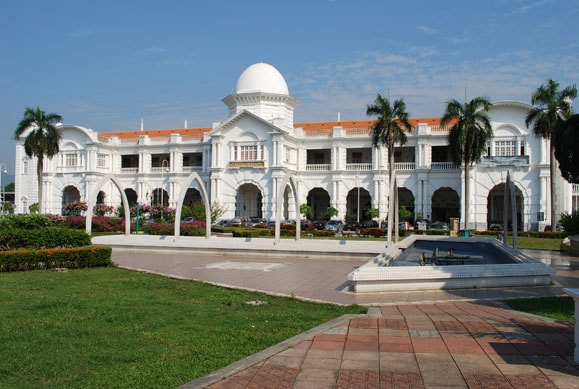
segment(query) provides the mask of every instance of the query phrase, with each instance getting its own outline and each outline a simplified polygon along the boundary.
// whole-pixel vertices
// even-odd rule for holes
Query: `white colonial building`
[[[174,208],[184,192],[186,201],[200,199],[197,180],[190,184],[193,171],[198,174],[212,202],[218,201],[226,210],[224,217],[259,217],[271,219],[275,216],[277,192],[283,179],[289,175],[295,183],[298,204],[307,203],[312,207],[315,219],[321,218],[326,208],[331,205],[339,211],[338,217],[345,220],[365,219],[365,209],[378,208],[381,220],[386,218],[388,207],[388,158],[386,149],[372,147],[370,126],[372,121],[294,123],[294,113],[299,101],[291,96],[283,76],[271,65],[260,63],[250,66],[240,75],[232,94],[222,99],[228,109],[228,118],[207,128],[164,129],[99,133],[81,126],[61,124],[62,140],[58,156],[45,162],[42,200],[45,212],[60,214],[64,204],[76,200],[89,202],[89,196],[96,195],[96,200],[117,206],[121,204],[120,188],[112,180],[101,188],[94,188],[105,176],[112,176],[125,192],[130,203],[163,203]],[[485,230],[490,222],[502,219],[504,187],[508,170],[515,184],[518,224],[525,230],[536,230],[550,224],[549,146],[547,141],[534,136],[525,123],[525,117],[531,106],[525,103],[505,101],[494,103],[490,115],[494,136],[482,161],[472,168],[470,209],[465,210],[463,169],[454,167],[448,157],[448,128],[439,126],[439,118],[411,118],[412,130],[408,135],[408,143],[395,151],[399,203],[413,212],[413,218],[426,218],[432,221],[444,221],[469,213],[472,228]],[[38,202],[35,160],[26,158],[22,142],[16,144],[15,212],[26,213],[30,205]],[[579,190],[558,177],[558,210],[568,212],[578,208]],[[297,219],[295,197],[284,193],[282,218]]]

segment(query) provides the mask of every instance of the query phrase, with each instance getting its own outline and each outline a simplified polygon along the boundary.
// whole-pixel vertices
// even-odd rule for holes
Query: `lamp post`
[[[169,172],[169,161],[165,159],[162,162],[162,166],[161,175],[162,179],[161,188],[161,206],[164,207],[164,173],[165,171]]]
[[[3,215],[4,213],[4,188],[2,184],[2,174],[8,173],[7,172],[7,168],[5,163],[0,163],[0,211]]]

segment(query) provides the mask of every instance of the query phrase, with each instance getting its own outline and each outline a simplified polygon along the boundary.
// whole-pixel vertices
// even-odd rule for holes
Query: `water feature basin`
[[[551,284],[550,276],[554,274],[554,270],[537,260],[507,246],[495,239],[482,238],[450,237],[413,235],[388,248],[382,253],[348,275],[351,290],[355,292],[376,292],[445,289],[460,289],[529,286],[545,286]],[[429,261],[436,252],[435,258],[444,258],[444,261]],[[428,260],[421,264],[421,255]]]

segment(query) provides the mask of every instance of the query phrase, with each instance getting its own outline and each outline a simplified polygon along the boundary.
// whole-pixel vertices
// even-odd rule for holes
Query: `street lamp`
[[[162,162],[162,166],[161,175],[162,179],[161,188],[161,206],[165,207],[164,206],[164,198],[163,200],[164,192],[164,173],[165,171],[169,172],[169,161],[165,159]]]
[[[7,172],[7,168],[5,163],[0,163],[0,191],[1,189],[0,196],[0,211],[3,215],[4,213],[4,188],[2,185],[2,174],[6,174]]]

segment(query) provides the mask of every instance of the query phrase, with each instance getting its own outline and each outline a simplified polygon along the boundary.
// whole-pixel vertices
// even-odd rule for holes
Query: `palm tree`
[[[395,100],[393,106],[390,101],[379,94],[378,93],[373,104],[367,106],[367,116],[377,116],[377,120],[372,127],[372,144],[376,147],[383,145],[387,147],[389,159],[389,176],[391,177],[394,167],[394,152],[395,144],[405,145],[407,142],[406,132],[411,131],[411,125],[408,120],[409,115],[406,111],[406,106],[403,99]]]
[[[377,116],[377,120],[372,127],[372,144],[376,147],[383,145],[387,147],[389,160],[389,196],[388,203],[389,207],[388,216],[388,244],[391,244],[391,236],[395,209],[394,200],[395,196],[393,192],[392,177],[395,167],[394,149],[396,144],[404,145],[407,141],[406,131],[411,131],[411,125],[408,120],[409,115],[406,109],[406,105],[403,99],[395,100],[392,106],[389,100],[378,93],[373,104],[367,105],[367,116]],[[398,230],[396,225],[396,231]]]
[[[550,140],[550,171],[551,201],[550,218],[552,227],[558,222],[556,202],[556,189],[555,180],[557,167],[555,161],[555,129],[561,122],[569,118],[572,114],[571,100],[577,97],[577,90],[575,85],[570,86],[559,92],[559,83],[551,79],[549,79],[536,90],[532,95],[531,102],[535,107],[529,111],[526,117],[526,125],[528,126],[533,122],[533,132],[536,136]]]
[[[46,113],[38,108],[34,109],[27,107],[23,117],[14,133],[14,138],[19,141],[23,135],[27,133],[24,143],[24,148],[26,155],[30,158],[37,157],[37,171],[38,192],[39,212],[43,213],[43,193],[42,189],[43,179],[44,157],[50,159],[59,153],[59,142],[61,138],[60,130],[55,125],[62,121],[62,116],[52,113]]]
[[[492,106],[491,102],[485,97],[476,97],[469,102],[461,103],[453,98],[446,103],[446,110],[440,122],[441,126],[452,124],[448,137],[450,157],[455,166],[460,166],[464,162],[465,186],[465,193],[464,230],[468,229],[469,221],[470,192],[469,187],[469,177],[470,167],[474,164],[480,161],[489,141],[493,136],[493,131],[487,113]]]

